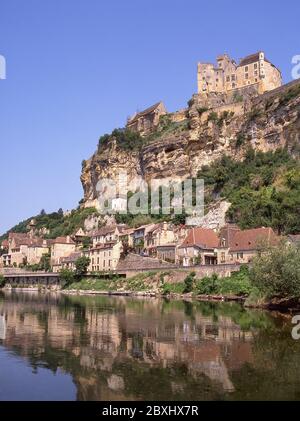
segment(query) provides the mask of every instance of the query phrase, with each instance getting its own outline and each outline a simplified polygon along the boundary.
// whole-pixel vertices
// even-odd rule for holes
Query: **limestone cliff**
[[[88,207],[94,205],[98,194],[96,188],[98,180],[106,177],[115,178],[120,170],[126,170],[129,180],[141,175],[145,180],[178,176],[182,179],[195,176],[202,167],[211,163],[224,154],[229,155],[241,161],[247,149],[251,146],[256,150],[266,151],[286,147],[292,155],[298,156],[300,149],[299,139],[300,125],[299,111],[300,107],[300,82],[296,81],[268,93],[257,97],[245,92],[233,98],[209,96],[205,101],[196,94],[189,102],[189,106],[185,113],[185,118],[176,119],[176,113],[168,114],[163,117],[155,132],[138,140],[136,145],[127,148],[112,134],[104,143],[99,145],[97,152],[88,160],[84,161],[81,178],[84,191],[84,206]]]

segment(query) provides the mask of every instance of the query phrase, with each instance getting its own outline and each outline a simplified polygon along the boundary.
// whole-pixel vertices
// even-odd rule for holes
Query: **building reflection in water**
[[[243,311],[237,304],[226,304],[226,311],[221,311],[219,305],[178,301],[169,302],[156,299],[135,299],[119,297],[96,297],[62,296],[58,294],[50,294],[6,292],[0,303],[0,342],[2,346],[13,351],[27,359],[33,367],[41,365],[55,371],[59,368],[72,375],[77,388],[77,399],[100,400],[157,399],[188,399],[219,398],[222,394],[234,392],[235,388],[231,374],[247,363],[252,364],[252,343],[255,330],[251,328],[244,330],[233,320],[232,314]]]

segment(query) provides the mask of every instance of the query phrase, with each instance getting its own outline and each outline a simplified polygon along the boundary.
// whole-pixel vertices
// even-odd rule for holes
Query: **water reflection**
[[[0,344],[11,353],[5,357],[12,363],[11,352],[36,371],[36,378],[40,376],[39,368],[51,370],[58,380],[67,374],[72,378],[77,390],[76,398],[80,400],[107,400],[238,399],[298,399],[300,391],[300,344],[290,338],[290,320],[259,311],[246,311],[237,304],[221,303],[217,304],[151,299],[136,299],[121,297],[87,297],[21,292],[8,292],[0,294]],[[56,400],[55,387],[49,381],[48,397]],[[0,378],[0,389],[5,390],[5,385]],[[27,390],[26,398],[34,399]]]

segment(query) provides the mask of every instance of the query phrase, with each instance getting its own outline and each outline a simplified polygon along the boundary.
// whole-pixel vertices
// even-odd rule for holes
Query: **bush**
[[[219,280],[217,275],[215,274],[214,274],[210,277],[205,277],[198,281],[196,285],[197,293],[200,294],[206,295],[217,294],[219,290]]]
[[[253,285],[263,294],[268,298],[271,298],[277,296],[284,298],[286,297],[291,298],[295,297],[300,299],[300,249],[295,247],[290,247],[282,243],[278,246],[268,250],[260,256],[255,258],[250,272],[250,279]]]
[[[184,280],[184,288],[183,292],[185,293],[189,293],[193,291],[195,280],[196,273],[195,272],[191,272]]]
[[[69,269],[62,269],[59,274],[60,281],[63,288],[67,287],[75,281],[75,275],[73,271]]]
[[[75,265],[76,268],[75,273],[76,278],[79,279],[83,277],[83,276],[87,274],[89,263],[90,265],[90,258],[86,257],[87,256],[84,256],[80,257],[76,260]]]

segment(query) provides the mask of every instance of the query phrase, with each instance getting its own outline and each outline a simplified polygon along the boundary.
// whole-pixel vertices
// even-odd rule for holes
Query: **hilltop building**
[[[280,70],[266,58],[264,51],[259,51],[240,60],[238,65],[227,53],[217,57],[217,65],[210,63],[198,63],[197,79],[198,83],[198,94],[203,95],[214,93],[228,93],[238,89],[250,86],[255,86],[258,94],[261,94],[279,87],[282,85],[282,78]]]
[[[135,114],[131,117],[128,120],[126,127],[132,131],[138,132],[142,135],[146,135],[150,133],[159,123],[160,117],[168,113],[163,103],[164,102],[158,102],[152,106],[142,111]]]

